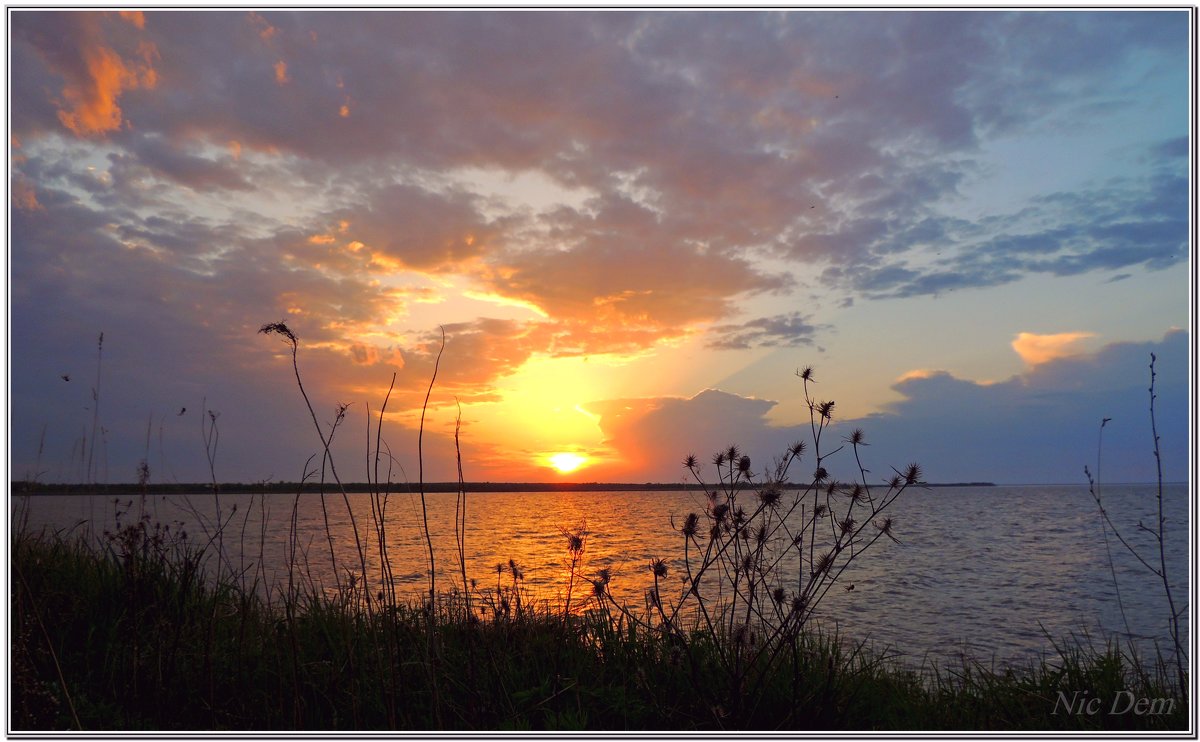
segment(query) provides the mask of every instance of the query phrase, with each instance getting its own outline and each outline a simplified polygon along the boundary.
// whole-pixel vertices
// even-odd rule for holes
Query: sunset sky
[[[375,419],[395,373],[383,429],[401,481],[417,481],[416,428],[443,329],[446,342],[425,425],[425,479],[455,479],[453,434],[459,409],[464,477],[481,481],[680,481],[684,455],[740,444],[759,471],[809,428],[797,368],[814,366],[814,395],[836,401],[834,436],[866,431],[865,463],[877,481],[916,460],[930,481],[1083,482],[1105,416],[1103,477],[1112,482],[1154,478],[1147,394],[1150,352],[1158,355],[1158,424],[1167,479],[1185,480],[1189,471],[1191,18],[1188,11],[1088,12],[303,12],[273,11],[47,12],[9,9],[9,477],[83,481],[94,417],[102,429],[93,449],[97,480],[132,482],[144,457],[157,483],[208,479],[201,420],[217,417],[216,477],[223,481],[298,480],[321,445],[294,379],[288,346],[257,329],[282,320],[300,337],[299,368],[322,426],[349,404],[333,445],[343,480],[364,480],[368,413]],[[844,453],[828,467],[842,479],[854,474]],[[97,339],[103,338],[96,415]]]

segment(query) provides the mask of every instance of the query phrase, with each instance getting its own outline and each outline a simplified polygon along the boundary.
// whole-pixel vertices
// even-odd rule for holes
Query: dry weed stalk
[[[1120,544],[1139,562],[1162,582],[1164,594],[1168,604],[1168,628],[1175,652],[1177,679],[1181,692],[1187,688],[1187,675],[1184,664],[1186,655],[1183,646],[1179,621],[1181,614],[1187,610],[1186,606],[1176,609],[1173,593],[1168,577],[1166,562],[1166,531],[1163,504],[1163,479],[1160,440],[1157,430],[1156,415],[1156,354],[1150,353],[1149,415],[1156,469],[1157,522],[1153,528],[1138,521],[1138,530],[1148,533],[1156,542],[1158,567],[1154,565],[1128,541],[1111,519],[1100,498],[1099,479],[1100,464],[1098,460],[1096,478],[1092,475],[1088,467],[1084,466],[1084,472],[1089,484],[1089,492],[1094,500],[1106,526],[1105,541],[1107,549],[1107,530],[1111,529]],[[1104,426],[1110,419],[1105,417],[1101,423],[1101,437]],[[1113,580],[1116,587],[1116,575],[1114,570]],[[1119,588],[1116,594],[1120,602]]]
[[[908,489],[922,485],[922,470],[912,463],[881,484],[872,484],[860,458],[866,436],[857,429],[830,451],[826,440],[833,419],[834,401],[815,401],[808,386],[815,381],[811,367],[798,371],[810,417],[811,449],[815,459],[812,474],[802,485],[789,481],[790,470],[810,448],[804,440],[794,443],[764,476],[755,475],[750,457],[733,445],[712,455],[716,485],[705,482],[698,458],[691,454],[682,462],[695,481],[706,489],[707,501],[703,514],[689,513],[677,527],[683,539],[682,577],[679,592],[667,594],[663,586],[673,566],[661,558],[650,561],[653,584],[647,595],[647,614],[640,616],[617,604],[607,590],[607,580],[594,580],[594,595],[622,620],[663,635],[682,648],[691,659],[698,634],[713,638],[724,684],[699,683],[697,691],[711,693],[714,707],[734,716],[749,711],[739,705],[758,692],[747,685],[767,682],[766,669],[799,652],[805,629],[817,608],[848,568],[883,537],[896,541],[888,508]],[[833,479],[826,467],[828,459],[848,446],[853,450],[858,481],[843,483]]]

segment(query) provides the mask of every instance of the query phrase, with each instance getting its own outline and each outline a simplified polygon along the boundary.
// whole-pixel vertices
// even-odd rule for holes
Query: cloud
[[[1095,353],[1049,359],[1003,382],[983,383],[960,379],[944,371],[924,370],[907,373],[892,388],[904,397],[885,411],[850,420],[837,420],[823,439],[824,452],[831,453],[855,427],[865,431],[868,446],[862,449],[869,482],[883,481],[912,460],[924,465],[929,482],[990,481],[1001,483],[1085,483],[1083,465],[1095,466],[1097,432],[1102,417],[1114,418],[1106,427],[1103,467],[1107,481],[1152,481],[1156,475],[1147,408],[1150,353],[1157,354],[1157,421],[1163,449],[1164,474],[1168,481],[1185,480],[1188,472],[1187,334],[1173,330],[1157,343],[1110,343]],[[598,416],[608,445],[622,463],[645,473],[645,479],[676,481],[682,470],[675,465],[690,452],[706,461],[709,454],[735,443],[753,459],[756,473],[764,470],[796,440],[808,441],[812,462],[812,443],[807,421],[781,426],[771,425],[766,416],[777,403],[709,389],[691,398],[618,399],[592,403],[585,407]],[[825,462],[834,476],[845,481],[858,476],[857,467],[844,451]],[[793,472],[793,480],[811,474],[803,467]]]
[[[926,463],[939,462],[929,473],[931,481],[969,481],[1082,483],[1082,466],[1095,464],[1097,430],[1103,416],[1115,419],[1106,427],[1104,471],[1108,481],[1153,481],[1155,474],[1147,407],[1150,353],[1158,355],[1158,425],[1164,448],[1165,476],[1170,480],[1186,480],[1188,439],[1187,410],[1188,341],[1186,332],[1171,331],[1158,343],[1112,343],[1093,353],[1051,358],[1008,380],[989,384],[959,379],[945,372],[902,380],[892,387],[905,398],[884,412],[845,423],[862,426],[885,459],[906,456]]]
[[[111,154],[110,160],[117,177],[137,178],[149,175],[159,176],[196,190],[213,191],[247,191],[255,188],[235,165],[236,158],[231,155],[216,159],[188,152],[182,143],[173,143],[157,135],[144,135],[133,138],[129,143],[128,154]]]
[[[145,19],[143,11],[118,11],[118,16],[122,19],[139,29],[144,29],[145,25]]]
[[[1040,334],[1020,332],[1012,342],[1013,348],[1027,365],[1036,366],[1052,360],[1078,355],[1081,351],[1079,346],[1081,341],[1094,337],[1095,333],[1083,332],[1073,332],[1050,334]]]
[[[553,246],[499,251],[488,258],[481,279],[495,293],[537,306],[551,317],[571,322],[590,323],[636,333],[652,331],[666,337],[677,336],[690,325],[721,318],[731,313],[733,297],[784,289],[788,279],[762,273],[740,256],[699,248],[682,241],[662,226],[652,211],[622,197],[589,202],[587,213],[563,207],[549,217],[546,238],[560,240]]]
[[[690,453],[700,452],[703,459],[709,453],[737,445],[757,456],[783,454],[783,448],[767,453],[762,446],[771,436],[765,424],[765,416],[776,403],[772,401],[752,399],[710,388],[689,398],[614,399],[583,405],[588,412],[599,416],[599,425],[621,468],[638,472],[655,481],[679,481],[685,472],[679,464]]]
[[[271,13],[143,14],[141,34],[168,53],[155,63],[161,86],[126,106],[141,130],[156,135],[131,141],[139,159],[172,153],[181,160],[163,174],[205,169],[240,189],[250,174],[202,157],[195,146],[238,142],[242,149],[295,158],[281,175],[328,184],[351,212],[376,199],[366,214],[379,224],[373,241],[401,240],[411,222],[453,222],[434,199],[401,198],[394,219],[380,201],[395,176],[431,193],[430,176],[467,167],[542,174],[551,181],[600,194],[597,230],[647,251],[669,243],[693,252],[762,250],[807,263],[832,262],[823,283],[877,297],[917,295],[1007,282],[1032,272],[1068,275],[1090,270],[1177,264],[1186,208],[1161,215],[1148,210],[1179,189],[1130,181],[1036,218],[1011,215],[1000,236],[983,234],[986,225],[949,217],[941,209],[978,170],[972,159],[982,133],[1014,132],[1037,123],[1050,102],[1062,97],[1092,100],[1095,76],[1119,69],[1135,54],[1158,60],[1170,46],[1172,19],[1080,13],[1042,14],[1034,24],[1024,14],[889,14],[871,23],[845,23],[836,15],[723,13],[718,34],[707,14],[535,14],[415,12],[371,15]],[[570,227],[545,218],[512,230],[490,244],[496,268],[530,249],[530,233],[538,250],[561,251],[552,239]],[[483,246],[443,245],[388,249],[425,268],[483,254]],[[48,50],[50,38],[85,39],[83,31],[42,35],[44,16],[21,16],[16,22],[18,39],[34,39],[44,68],[66,68]],[[18,44],[14,65],[19,80],[39,66]],[[629,218],[621,196],[655,220],[651,236],[644,219]],[[1181,161],[1177,137],[1152,155]],[[477,38],[469,54],[450,54],[448,42]],[[29,82],[16,91],[34,104],[45,98]],[[281,63],[290,82],[285,92],[268,71]],[[516,285],[512,296],[553,293],[546,288]],[[534,75],[526,64],[536,56],[554,75]],[[940,252],[944,259],[927,266],[909,256]],[[547,83],[569,92],[547,104]],[[15,118],[17,134],[30,134],[29,116]],[[96,27],[106,16],[71,14],[83,18]],[[1005,42],[1016,34],[1023,40],[1018,51]],[[163,95],[182,105],[157,105]]]
[[[825,270],[826,280],[846,284],[872,298],[893,298],[934,294],[949,290],[1011,283],[1032,274],[1068,276],[1099,270],[1109,271],[1141,267],[1148,270],[1162,270],[1182,263],[1187,256],[1188,181],[1182,169],[1187,157],[1179,157],[1176,141],[1147,146],[1142,153],[1154,164],[1147,176],[1115,178],[1098,187],[1045,194],[1015,213],[989,215],[975,221],[924,215],[919,209],[907,218],[885,223],[872,219],[858,219],[828,240],[854,239],[864,243],[872,254],[897,256],[881,265],[870,262],[842,264]]]
[[[411,412],[434,364],[433,327],[408,320],[410,305],[465,289],[503,304],[537,308],[534,322],[452,315],[446,331],[467,355],[445,359],[444,382],[458,394],[486,399],[498,378],[536,357],[606,353],[632,355],[699,335],[715,349],[809,345],[825,326],[782,305],[806,291],[822,292],[849,309],[856,297],[888,299],[1100,270],[1127,274],[1178,267],[1187,248],[1187,137],[1182,125],[1123,154],[1129,171],[1080,191],[1039,194],[1027,204],[971,215],[953,206],[987,173],[977,156],[988,139],[1075,126],[1081,113],[1136,110],[1148,100],[1130,69],[1152,82],[1187,58],[1186,13],[819,13],[201,12],[19,12],[12,13],[10,118],[20,155],[11,162],[12,353],[23,361],[13,387],[22,422],[56,409],[55,367],[88,363],[74,351],[102,328],[113,339],[113,366],[133,385],[153,386],[151,369],[170,379],[146,404],[166,410],[182,395],[212,389],[243,411],[287,374],[287,360],[253,333],[264,322],[287,318],[301,334],[314,394],[327,409],[343,395],[371,395],[397,372],[396,414]],[[500,200],[478,173],[538,187]],[[682,402],[645,411],[651,420],[688,406]],[[121,337],[139,339],[139,345],[115,358]],[[769,308],[746,315],[747,298]]]
[[[122,123],[121,110],[116,101],[124,91],[140,88],[155,88],[157,78],[153,65],[158,52],[153,44],[141,44],[136,51],[137,60],[127,60],[110,48],[100,45],[84,48],[82,53],[87,70],[87,79],[70,81],[61,91],[66,104],[59,112],[59,120],[69,129],[81,136],[94,135],[117,129]]]
[[[118,102],[124,92],[141,88],[153,89],[159,79],[154,65],[160,56],[154,43],[131,35],[114,26],[110,19],[119,18],[128,21],[128,26],[142,31],[145,19],[139,14],[53,13],[21,14],[14,25],[14,31],[35,48],[49,70],[63,82],[53,102],[60,125],[81,137],[99,136],[119,129],[123,124],[122,110]]]
[[[710,339],[707,347],[724,350],[742,350],[757,347],[774,347],[779,346],[792,347],[813,344],[813,337],[819,328],[809,322],[807,317],[798,312],[754,319],[740,324],[725,324],[713,326],[709,329]]]
[[[13,207],[17,209],[34,210],[44,209],[38,201],[35,186],[27,178],[21,177],[16,177],[11,182],[11,202]]]
[[[329,248],[321,251],[327,256],[341,250],[341,257],[373,262],[386,271],[403,267],[441,271],[449,270],[489,249],[498,229],[480,214],[478,200],[473,194],[455,190],[439,192],[408,184],[392,184],[358,193],[360,201],[352,206],[335,210],[324,217],[328,227],[324,234],[332,238]],[[346,255],[345,250],[355,242],[361,243],[367,250],[356,257]]]

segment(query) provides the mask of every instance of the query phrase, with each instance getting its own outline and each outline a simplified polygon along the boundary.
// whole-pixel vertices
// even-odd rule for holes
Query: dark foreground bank
[[[17,535],[12,549],[12,730],[338,730],[580,730],[870,730],[1182,730],[1187,728],[1188,707],[1158,663],[1132,658],[1115,647],[1062,646],[1039,665],[1000,671],[972,663],[950,668],[905,669],[842,638],[806,634],[771,652],[744,653],[757,658],[751,666],[737,667],[740,649],[772,638],[693,631],[685,637],[652,629],[604,601],[602,583],[577,588],[576,604],[587,610],[567,615],[523,602],[518,581],[498,574],[494,583],[440,596],[435,609],[400,603],[382,592],[368,596],[352,577],[337,590],[321,592],[302,580],[303,566],[266,601],[240,565],[209,563],[210,548],[194,548],[161,530],[142,527],[111,534],[103,552],[52,537]]]

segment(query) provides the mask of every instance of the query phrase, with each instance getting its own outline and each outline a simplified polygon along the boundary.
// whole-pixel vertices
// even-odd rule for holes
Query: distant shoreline
[[[9,489],[12,495],[163,495],[211,493],[212,483],[187,483],[150,485],[145,488],[133,483],[103,484],[42,484],[14,481]],[[611,492],[637,491],[702,491],[707,488],[697,484],[673,483],[537,482],[465,482],[462,487],[469,493],[508,492]],[[273,483],[220,483],[217,490],[221,494],[318,494],[323,490],[314,483],[277,482]],[[456,492],[460,488],[458,482],[426,482],[423,490],[428,493]],[[995,487],[992,482],[960,482],[956,483],[920,483],[920,487],[938,488],[945,487]],[[418,486],[414,483],[392,483],[387,491],[393,494],[418,493]],[[343,488],[349,493],[362,493],[374,491],[374,487],[366,482],[346,483]],[[324,493],[340,492],[335,483],[326,483]],[[806,484],[790,483],[784,489],[803,489]]]

